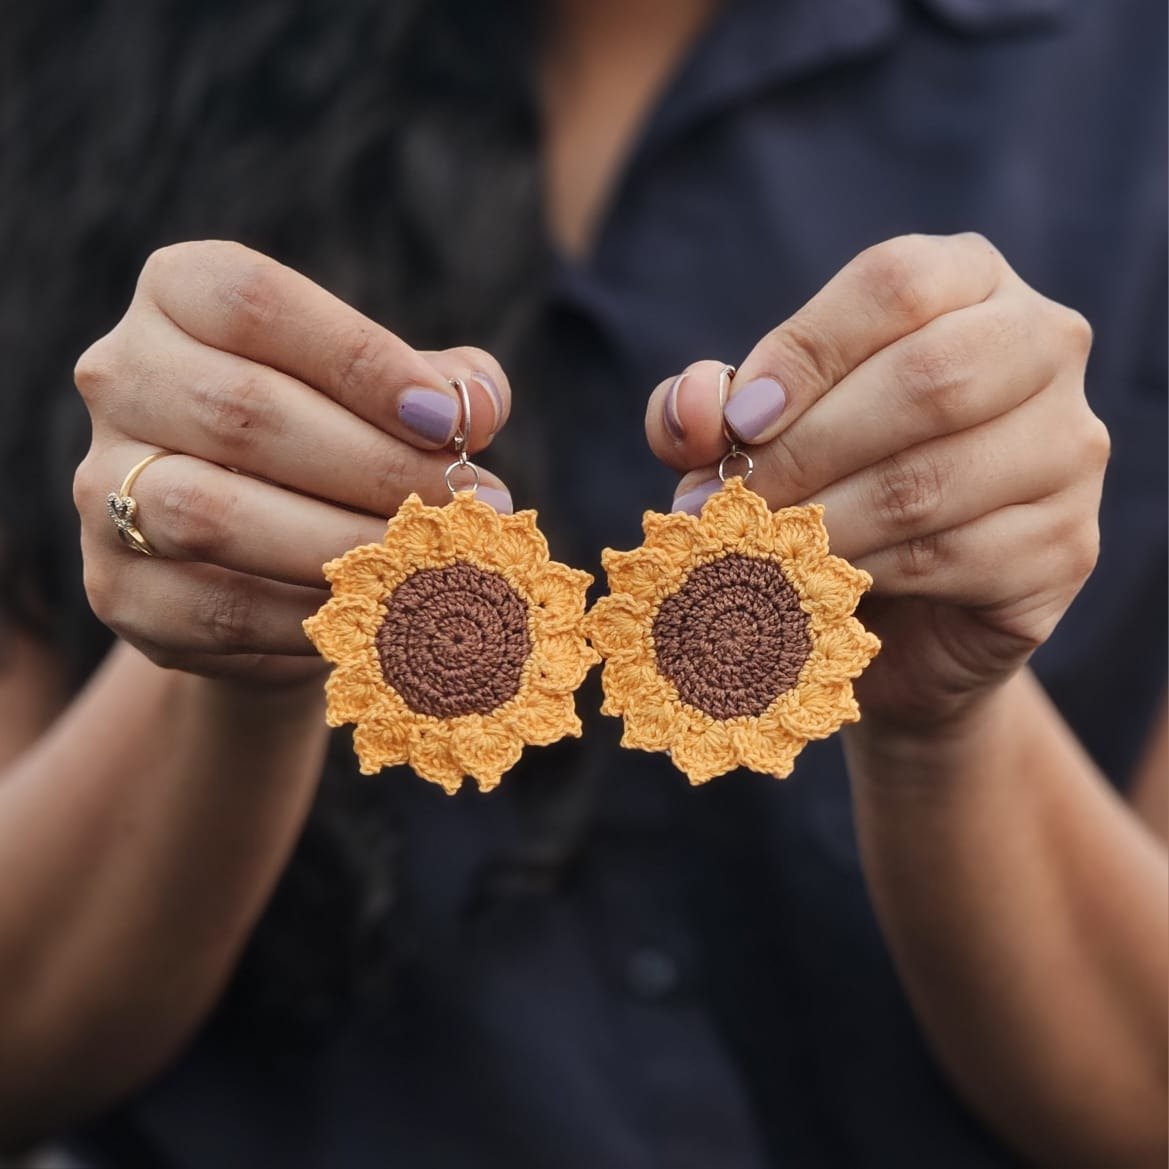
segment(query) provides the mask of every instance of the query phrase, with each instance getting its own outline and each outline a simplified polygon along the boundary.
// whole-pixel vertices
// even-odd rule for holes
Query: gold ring
[[[135,524],[138,503],[129,493],[138,476],[148,465],[174,452],[162,450],[147,456],[131,468],[118,491],[107,494],[107,512],[124,543],[134,550],[148,556],[157,556],[156,551]]]

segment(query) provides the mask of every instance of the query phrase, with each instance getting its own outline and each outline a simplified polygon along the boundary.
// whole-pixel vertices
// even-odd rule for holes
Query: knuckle
[[[1072,568],[1076,583],[1083,583],[1094,571],[1099,558],[1100,548],[1100,536],[1098,523],[1094,523],[1086,526],[1079,540],[1073,544],[1074,551]]]
[[[1092,347],[1094,336],[1092,326],[1085,316],[1076,310],[1060,305],[1056,305],[1056,316],[1058,332],[1063,348],[1074,354],[1077,358],[1086,361]]]
[[[174,647],[148,639],[140,637],[136,640],[136,647],[158,667],[167,670],[180,670],[186,668],[189,663],[188,655]]]
[[[1098,523],[1081,525],[1076,538],[1068,541],[1069,571],[1077,586],[1083,583],[1093,572],[1098,561],[1100,549],[1100,540]]]
[[[393,515],[409,491],[418,489],[419,484],[411,484],[411,478],[416,476],[417,469],[407,448],[393,440],[378,438],[366,459],[362,460],[361,465],[371,468],[369,481],[378,514]]]
[[[898,572],[905,580],[920,580],[926,578],[935,572],[944,555],[944,539],[939,533],[910,538],[897,545],[895,551]]]
[[[820,485],[813,480],[812,468],[805,455],[800,453],[796,445],[791,442],[789,433],[785,431],[771,440],[764,449],[769,475],[790,489],[795,494],[802,497],[808,494]]]
[[[1082,442],[1082,457],[1084,462],[1097,472],[1103,472],[1110,460],[1112,443],[1108,426],[1097,416],[1089,412],[1089,419],[1085,427]]]
[[[276,432],[278,414],[272,389],[261,374],[250,373],[238,380],[225,381],[208,378],[194,383],[192,390],[196,416],[204,432],[227,453],[235,454],[253,447],[261,436],[268,440]]]
[[[139,279],[139,286],[149,291],[156,290],[172,278],[176,271],[184,267],[192,253],[193,244],[183,242],[163,246],[150,253],[143,265]]]
[[[103,499],[108,492],[108,486],[99,481],[97,469],[92,451],[80,462],[74,473],[72,485],[72,497],[75,508],[83,521],[96,500]]]
[[[878,521],[884,529],[894,534],[916,535],[937,516],[943,496],[946,476],[939,459],[924,453],[918,453],[912,456],[895,456],[885,461],[878,469],[875,482],[873,507]]]
[[[858,259],[862,285],[883,311],[902,321],[911,329],[931,318],[921,260],[921,238],[916,236],[901,236],[873,246],[862,253]]]
[[[111,573],[102,558],[95,559],[87,556],[84,561],[82,578],[84,591],[91,609],[99,621],[111,628],[115,628],[115,601],[117,595]]]
[[[211,645],[221,652],[240,652],[252,648],[253,602],[251,595],[243,585],[223,584],[208,589],[201,615],[203,626]]]
[[[984,233],[974,230],[969,230],[957,233],[951,237],[953,242],[972,251],[976,251],[984,253],[989,253],[994,257],[998,258],[1002,255],[996,245]]]
[[[224,267],[239,263],[243,257],[256,255],[242,245],[221,240],[186,240],[162,246],[151,252],[144,263],[137,284],[152,300],[178,281],[186,280],[194,269]]]
[[[373,331],[366,327],[360,327],[341,344],[337,358],[337,385],[343,402],[350,403],[368,394],[377,355]]]
[[[976,342],[981,352],[1001,352],[1024,345],[1034,345],[1034,318],[1021,301],[1012,299],[990,299],[979,306],[981,328],[976,339],[971,337],[972,344]]]
[[[161,497],[158,522],[164,526],[167,540],[186,558],[198,561],[206,560],[214,550],[222,546],[227,524],[228,501],[194,482],[182,481],[170,485]]]
[[[818,325],[808,313],[798,312],[770,337],[763,345],[765,364],[779,370],[795,384],[828,389],[835,385],[848,370],[840,354],[838,344],[828,330]]]
[[[88,347],[77,360],[73,373],[74,384],[81,396],[88,404],[92,404],[104,396],[116,382],[117,358],[112,334],[106,334]]]
[[[1052,586],[1061,580],[1074,589],[1078,588],[1094,570],[1100,550],[1100,539],[1098,519],[1095,511],[1088,511],[1082,505],[1082,496],[1069,494],[1064,497],[1059,512],[1049,524],[1045,535],[1050,546],[1060,552],[1056,563],[1062,565],[1062,573],[1052,579]]]
[[[230,263],[219,290],[224,332],[228,346],[237,349],[246,348],[258,337],[268,330],[279,313],[280,297],[280,272],[273,263],[240,247],[242,253],[234,263]],[[240,245],[226,245],[234,248]]]
[[[953,338],[944,343],[935,338],[928,341],[907,340],[897,369],[898,383],[907,407],[914,412],[926,412],[935,423],[935,433],[947,433],[962,416],[970,378],[970,362],[966,347],[961,340]]]
[[[461,346],[448,351],[455,359],[472,371],[478,370],[489,374],[493,377],[498,376],[502,371],[497,360],[488,352],[480,348],[472,346]]]

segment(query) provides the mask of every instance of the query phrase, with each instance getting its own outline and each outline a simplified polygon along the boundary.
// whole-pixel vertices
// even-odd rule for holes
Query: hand
[[[94,423],[92,445],[76,474],[74,496],[81,517],[86,589],[98,618],[160,665],[201,674],[267,681],[296,681],[324,669],[300,625],[327,598],[321,565],[352,546],[381,539],[387,519],[411,491],[436,504],[450,498],[442,480],[461,410],[449,377],[464,378],[472,399],[471,451],[484,447],[508,416],[510,394],[506,378],[492,356],[473,348],[421,353],[304,277],[235,243],[205,242],[174,245],[150,256],[122,321],[80,358],[74,377]],[[139,528],[159,554],[151,559],[125,546],[106,514],[106,498],[136,462],[159,448],[178,453],[145,467],[133,488]],[[479,498],[509,512],[510,498],[499,480],[484,472]]]
[[[1098,546],[1097,513],[1109,442],[1106,429],[1087,406],[1082,382],[1092,333],[1082,317],[1029,289],[984,237],[908,236],[877,245],[854,260],[800,311],[761,340],[743,362],[731,385],[725,417],[755,459],[751,485],[773,507],[822,502],[833,551],[872,573],[875,584],[859,615],[882,639],[885,648],[856,685],[864,717],[911,730],[947,724],[1018,670],[1053,629],[1095,564]],[[654,391],[647,412],[647,431],[654,453],[684,475],[674,506],[695,511],[717,486],[716,463],[728,447],[720,426],[717,389],[719,362],[700,362]]]

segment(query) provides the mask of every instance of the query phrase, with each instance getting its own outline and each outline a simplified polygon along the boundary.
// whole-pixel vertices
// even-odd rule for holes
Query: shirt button
[[[625,970],[625,977],[628,988],[635,996],[649,1002],[660,1001],[674,992],[680,983],[680,973],[678,963],[672,956],[658,948],[646,946],[635,950],[628,957]]]

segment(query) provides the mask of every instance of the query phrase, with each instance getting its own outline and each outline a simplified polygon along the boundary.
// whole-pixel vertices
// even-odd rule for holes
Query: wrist
[[[209,710],[224,718],[254,723],[263,722],[287,723],[289,719],[310,718],[324,726],[325,697],[320,673],[308,678],[282,682],[276,685],[262,684],[235,678],[212,678],[193,675],[188,676],[197,700]]]
[[[950,718],[930,723],[898,723],[882,717],[865,717],[845,730],[844,745],[854,786],[882,790],[924,791],[941,794],[947,787],[961,780],[975,768],[985,774],[993,758],[1010,749],[1021,722],[1019,712],[1026,706],[1028,686],[1025,670],[963,707],[961,712]]]

